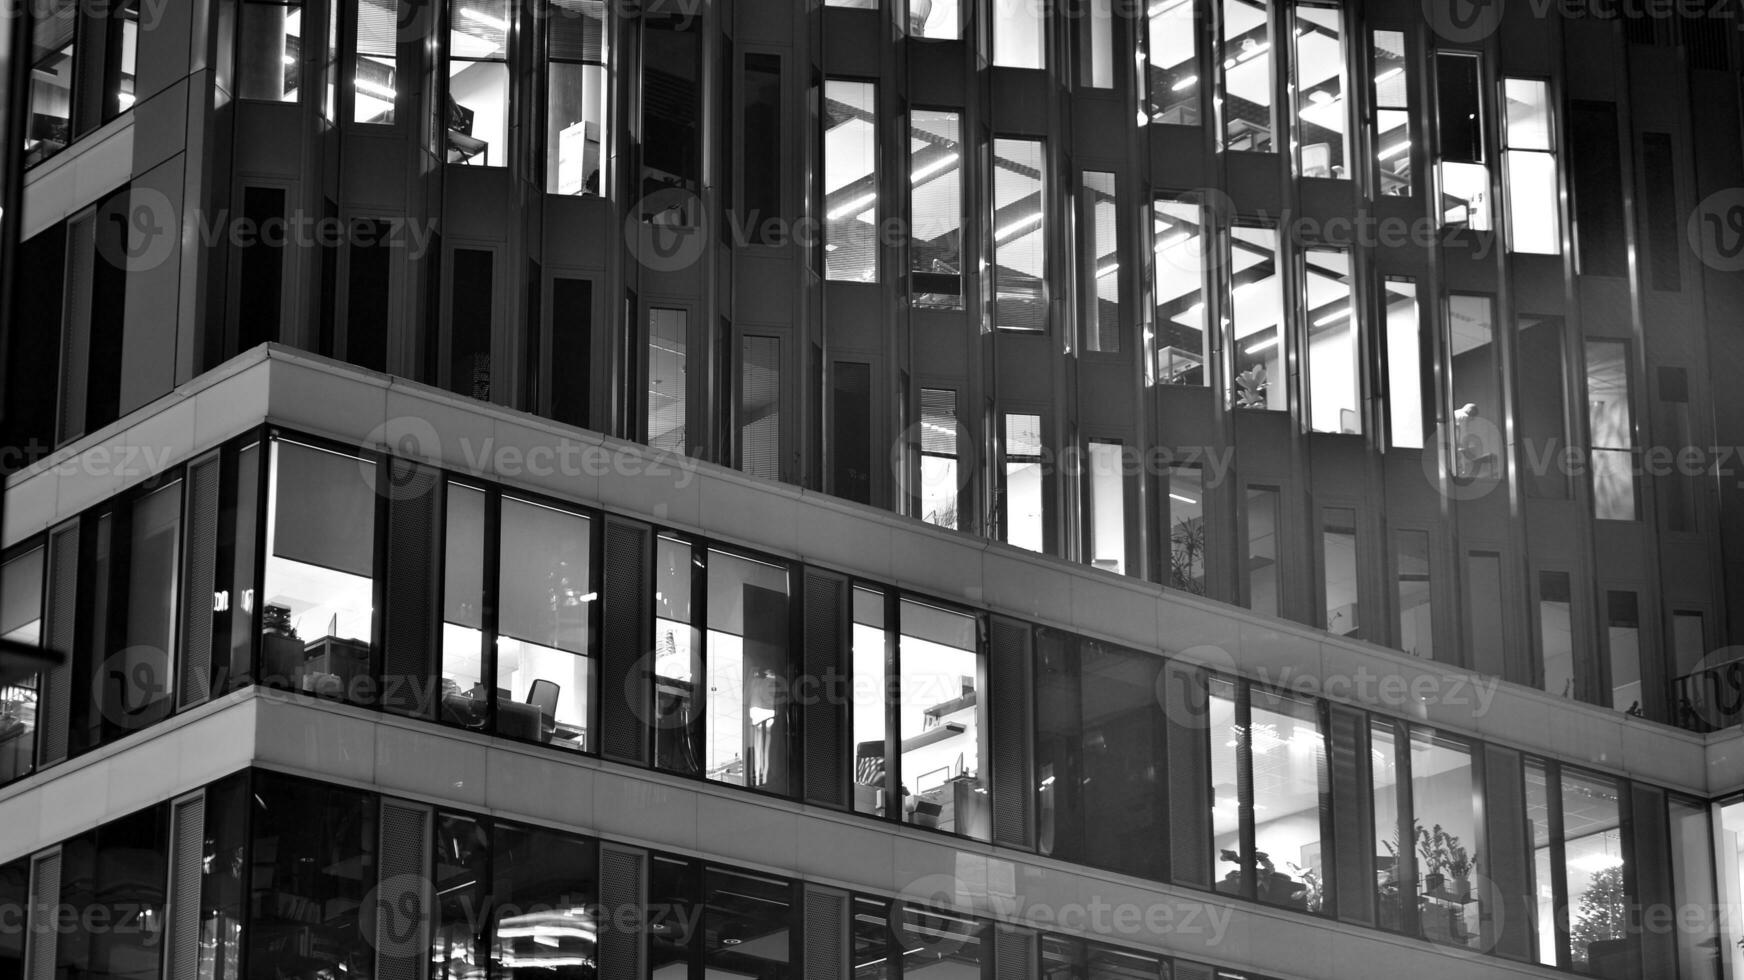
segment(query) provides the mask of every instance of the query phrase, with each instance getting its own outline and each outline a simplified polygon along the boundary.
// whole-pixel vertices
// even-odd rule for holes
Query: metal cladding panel
[[[814,684],[814,691],[841,691],[834,679],[850,677],[847,648],[849,607],[848,581],[845,577],[809,568],[804,571],[803,615],[804,647],[804,673]],[[811,803],[833,807],[845,807],[848,800],[848,725],[846,701],[820,696],[809,698],[803,706],[805,800]]]

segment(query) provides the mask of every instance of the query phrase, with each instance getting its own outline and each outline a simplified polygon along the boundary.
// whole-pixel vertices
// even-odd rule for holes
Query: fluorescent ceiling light
[[[1170,491],[1169,496],[1170,498],[1179,502],[1187,504],[1197,504],[1198,501]]]
[[[938,159],[914,171],[911,176],[911,182],[917,183],[956,164],[960,158],[958,153],[953,151],[946,156]]]
[[[829,212],[827,216],[829,220],[838,220],[857,213],[876,202],[877,196],[876,192],[872,192],[855,199]]]
[[[997,230],[996,235],[996,241],[1006,239],[1019,231],[1025,230],[1040,223],[1042,219],[1042,213],[1038,211]]]
[[[1347,307],[1343,309],[1335,311],[1315,321],[1313,326],[1324,326],[1340,320],[1347,319],[1351,310]]]
[[[1266,340],[1257,343],[1245,349],[1246,355],[1253,355],[1270,349],[1277,346],[1279,342],[1279,338],[1275,336]]]
[[[1171,91],[1181,91],[1197,84],[1197,75],[1188,75],[1171,86]]]
[[[460,14],[470,20],[483,26],[497,30],[507,32],[511,26],[508,21],[492,16],[471,8],[461,8]]]
[[[1395,67],[1375,77],[1375,84],[1382,84],[1403,73],[1403,69]]]
[[[1409,148],[1410,144],[1409,140],[1405,140],[1388,148],[1384,149],[1377,153],[1377,160],[1386,160],[1403,152]]]
[[[369,80],[360,78],[355,80],[354,87],[358,91],[390,101],[396,100],[396,92],[391,88]]]

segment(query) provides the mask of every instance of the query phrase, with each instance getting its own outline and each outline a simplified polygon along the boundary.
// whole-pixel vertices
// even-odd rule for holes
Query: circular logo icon
[[[1744,188],[1729,188],[1711,194],[1700,202],[1687,221],[1686,233],[1691,247],[1705,265],[1717,271],[1726,272],[1744,271]]]
[[[708,237],[707,221],[701,201],[693,192],[680,188],[665,188],[645,196],[625,215],[624,236],[626,244],[641,266],[655,272],[679,272],[691,267],[702,257]]]
[[[1229,226],[1236,212],[1235,203],[1228,194],[1218,188],[1200,187],[1185,192],[1177,197],[1172,208],[1164,208],[1162,216],[1170,225],[1156,229],[1154,246],[1156,261],[1186,275],[1199,276],[1203,268],[1216,269],[1223,263],[1223,257],[1216,248],[1208,254],[1205,245],[1207,229]],[[1193,210],[1180,214],[1182,206]]]
[[[1426,443],[1419,462],[1426,478],[1446,500],[1471,501],[1486,497],[1498,488],[1505,473],[1506,448],[1500,429],[1488,419],[1477,415],[1474,406],[1467,405],[1455,411],[1456,417],[1451,429],[1444,423],[1438,423],[1432,440]],[[1451,455],[1444,472],[1439,446]]]
[[[162,266],[176,249],[180,236],[177,210],[167,195],[156,189],[136,185],[124,193],[112,195],[96,215],[96,249],[100,257],[114,267],[131,273],[150,271]]]
[[[440,464],[442,443],[439,433],[428,420],[419,416],[398,416],[382,423],[365,436],[362,445],[367,448],[383,447],[391,457],[379,465],[366,460],[359,463],[363,480],[372,490],[393,500],[412,500],[430,492],[438,482],[435,467]]]
[[[1691,670],[1678,679],[1673,695],[1679,713],[1674,723],[1698,731],[1716,731],[1737,723],[1744,714],[1744,646],[1727,645],[1710,652],[1700,659]]]
[[[1159,671],[1155,683],[1155,696],[1169,722],[1186,729],[1201,730],[1208,728],[1210,723],[1210,708],[1209,691],[1205,674],[1200,671],[1166,667]],[[1184,662],[1227,677],[1233,677],[1237,674],[1235,660],[1228,650],[1218,645],[1198,645],[1183,649],[1173,656]]]
[[[425,11],[429,8],[429,0],[398,0],[397,11],[397,29],[401,40],[417,41],[422,39],[426,32],[423,28]]]
[[[956,875],[930,874],[919,877],[900,890],[895,901],[890,904],[890,931],[907,950],[947,956],[961,950],[972,938],[974,927],[972,920],[945,910],[969,906],[964,884]]]
[[[952,416],[944,416],[942,421],[925,418],[908,426],[894,441],[889,452],[889,464],[899,498],[914,498],[921,502],[920,516],[927,522],[949,527],[959,526],[957,515],[961,496],[976,470],[977,453],[969,432]]]
[[[92,703],[99,705],[99,713],[106,722],[127,729],[143,728],[167,716],[172,705],[172,673],[169,656],[165,650],[147,645],[133,645],[116,652],[103,660],[92,676]]]
[[[387,877],[367,893],[358,909],[360,930],[366,942],[385,956],[392,958],[421,956],[428,954],[427,943],[422,941],[426,921],[434,904],[434,888],[427,878],[411,874],[400,874]]]
[[[1505,13],[1504,0],[1422,0],[1423,15],[1437,36],[1447,41],[1462,44],[1472,44],[1487,38],[1497,30]]]
[[[656,618],[655,649],[645,654],[625,672],[624,693],[632,715],[640,722],[658,731],[674,731],[684,729],[692,722],[695,709],[687,699],[668,697],[656,692],[650,705],[646,685],[658,678],[668,678],[687,682],[697,676],[695,657],[688,652],[690,627],[674,625]]]

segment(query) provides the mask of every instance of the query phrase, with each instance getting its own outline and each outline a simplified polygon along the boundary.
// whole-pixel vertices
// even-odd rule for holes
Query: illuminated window
[[[1013,545],[1033,551],[1043,551],[1045,538],[1044,487],[1045,478],[1042,456],[1041,416],[1019,415],[1005,415],[1004,429],[1005,523],[1004,541]]]
[[[1557,167],[1548,81],[1509,78],[1505,82],[1506,111],[1504,132],[1509,244],[1513,251],[1549,254],[1559,254],[1561,241],[1558,200]]]
[[[1149,114],[1153,122],[1196,126],[1201,122],[1197,32],[1194,0],[1152,0],[1148,7],[1147,70]]]
[[[1364,430],[1360,408],[1361,393],[1359,343],[1360,309],[1349,251],[1313,249],[1306,251],[1303,262],[1306,318],[1309,411],[1311,427],[1316,432],[1359,434]]]
[[[354,0],[353,16],[356,27],[355,59],[353,63],[352,122],[392,125],[396,120],[397,83],[397,40],[398,0]]]
[[[1031,140],[995,139],[994,208],[995,326],[1000,329],[1041,332],[1047,328],[1046,251],[1047,224],[1043,174],[1045,169],[1043,143]]]
[[[1342,178],[1349,176],[1347,168],[1350,107],[1346,95],[1342,14],[1336,6],[1325,7],[1300,4],[1295,9],[1294,58],[1298,172],[1303,177]]]
[[[1409,109],[1409,93],[1414,71],[1406,51],[1406,37],[1403,32],[1377,30],[1370,33],[1372,57],[1373,150],[1378,194],[1401,196],[1412,193],[1412,121]]]
[[[508,166],[509,160],[510,77],[508,56],[511,16],[508,0],[451,0],[449,15],[448,82],[446,111],[446,159],[448,163],[480,166]]]
[[[1230,386],[1231,406],[1242,409],[1284,411],[1288,409],[1288,379],[1284,368],[1287,346],[1283,277],[1280,265],[1279,235],[1276,229],[1241,225],[1230,230],[1228,267],[1232,289],[1229,340],[1233,353],[1233,375]]]
[[[1166,384],[1206,385],[1206,343],[1204,211],[1198,204],[1181,201],[1157,201],[1153,215],[1155,322],[1159,382]]]
[[[606,6],[603,0],[550,0],[546,11],[548,72],[546,132],[546,191],[566,195],[601,195],[608,186],[603,177],[611,132],[607,107],[607,43]]]
[[[828,279],[876,283],[879,274],[878,221],[876,86],[869,82],[827,80],[824,85],[825,115],[824,154],[825,273]]]
[[[1272,38],[1268,4],[1262,0],[1222,0],[1222,41],[1219,55],[1223,78],[1224,145],[1226,149],[1261,152],[1276,152],[1276,126],[1274,99],[1274,63],[1271,52]]]
[[[1492,227],[1490,200],[1490,179],[1484,132],[1485,122],[1482,93],[1482,62],[1475,53],[1443,51],[1436,55],[1437,118],[1440,154],[1437,176],[1442,202],[1440,213],[1444,226],[1488,230]]]

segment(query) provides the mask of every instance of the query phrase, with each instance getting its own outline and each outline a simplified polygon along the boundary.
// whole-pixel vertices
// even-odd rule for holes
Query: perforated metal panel
[[[602,756],[639,765],[647,764],[647,713],[652,703],[652,589],[649,579],[652,563],[653,534],[650,526],[608,516],[604,533],[600,709]]]
[[[171,847],[165,940],[166,948],[165,980],[199,980],[199,946],[201,919],[201,893],[204,846],[205,803],[203,793],[197,793],[174,802],[172,809]]]
[[[220,460],[215,453],[190,465],[187,480],[183,582],[180,604],[182,635],[177,698],[178,707],[186,707],[206,701],[210,694],[213,615],[213,596],[216,590],[216,579],[220,470]]]
[[[994,980],[1030,980],[1035,973],[1038,964],[1037,939],[1035,933],[1027,929],[999,924],[994,930]]]
[[[990,705],[993,837],[997,844],[1028,849],[1034,846],[1033,789],[1031,750],[1033,725],[1033,631],[1028,623],[994,616],[989,623],[989,666]]]
[[[804,571],[804,646],[803,663],[806,676],[814,682],[814,691],[833,692],[845,689],[833,679],[850,677],[846,640],[849,635],[848,581],[845,577],[809,568]],[[805,797],[808,802],[835,807],[847,806],[848,795],[847,705],[843,699],[821,696],[806,699],[803,709]]]
[[[373,910],[375,925],[376,980],[423,980],[427,971],[430,922],[433,889],[431,885],[431,812],[426,806],[385,799],[381,802],[379,840],[379,879],[375,886]]]
[[[437,624],[440,506],[440,484],[436,470],[396,457],[387,462],[388,523],[386,558],[382,707],[393,712],[433,719],[438,701]]]
[[[804,953],[804,977],[808,980],[846,980],[850,977],[849,954],[851,948],[848,893],[807,884],[804,890],[804,915],[802,933]]]
[[[640,912],[646,904],[647,853],[643,850],[602,842],[599,863],[600,903],[598,955],[599,959],[599,976],[603,978],[638,978],[644,976],[645,945]],[[623,914],[633,909],[638,914]]]
[[[68,751],[71,699],[71,675],[76,626],[80,614],[77,602],[77,571],[80,529],[74,520],[51,532],[46,582],[44,638],[46,646],[62,654],[64,660],[44,677],[38,716],[38,764],[48,765],[65,759]]]
[[[54,980],[58,946],[58,933],[54,926],[60,901],[61,855],[57,848],[38,854],[32,861],[30,881],[29,928],[25,943],[25,977],[29,980]]]

